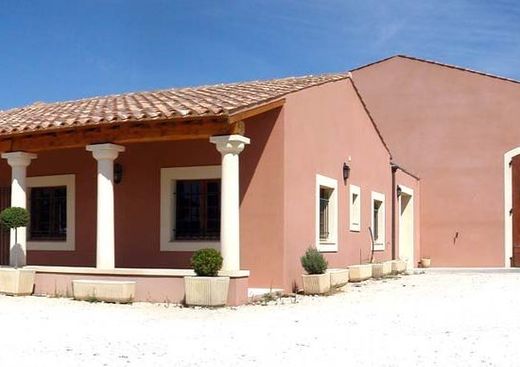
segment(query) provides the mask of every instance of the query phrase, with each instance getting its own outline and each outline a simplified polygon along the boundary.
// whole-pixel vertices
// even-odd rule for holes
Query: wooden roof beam
[[[250,107],[246,109],[235,112],[228,117],[228,123],[234,123],[260,114],[277,108],[281,108],[285,102],[285,98],[281,98],[255,107]]]
[[[170,122],[166,121],[145,123],[124,123],[112,126],[102,126],[53,132],[41,134],[15,136],[0,141],[0,152],[17,151],[37,152],[48,150],[84,147],[90,144],[105,143],[109,142],[118,144],[163,141],[207,139],[211,136],[218,135],[245,134],[245,125],[241,120],[230,124],[222,119],[213,119],[211,120],[200,120],[185,122]]]

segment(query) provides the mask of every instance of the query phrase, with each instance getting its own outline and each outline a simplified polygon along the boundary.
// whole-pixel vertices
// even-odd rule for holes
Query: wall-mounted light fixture
[[[343,178],[345,182],[349,177],[350,173],[350,169],[349,165],[346,164],[348,163],[344,163],[343,166]]]
[[[123,168],[121,164],[117,163],[115,163],[114,166],[114,181],[117,185],[118,184],[122,181],[123,173]]]
[[[400,186],[398,184],[396,190],[397,197],[400,197],[402,192],[402,190]]]

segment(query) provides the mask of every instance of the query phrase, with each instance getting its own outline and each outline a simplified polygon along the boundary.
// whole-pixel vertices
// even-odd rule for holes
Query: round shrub
[[[302,266],[308,274],[324,274],[328,267],[328,263],[321,253],[315,248],[308,248],[304,256],[300,258]]]
[[[199,276],[217,276],[218,272],[222,267],[223,259],[219,251],[211,248],[205,248],[207,249],[202,249],[195,252],[191,259],[191,264],[195,272]]]
[[[10,207],[5,209],[0,212],[0,224],[5,227],[9,229],[24,227],[29,223],[29,213],[26,209],[19,207]]]

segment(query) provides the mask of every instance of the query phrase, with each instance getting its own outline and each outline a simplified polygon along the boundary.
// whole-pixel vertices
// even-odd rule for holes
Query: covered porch
[[[136,283],[135,301],[182,303],[184,296],[184,277],[194,275],[188,262],[194,250],[210,247],[220,249],[224,260],[221,275],[231,277],[227,304],[239,304],[247,302],[249,271],[241,269],[240,260],[240,190],[239,155],[250,141],[245,135],[245,125],[239,114],[234,117],[141,123],[128,123],[41,133],[22,134],[0,141],[3,161],[0,171],[0,180],[6,187],[8,179],[11,193],[10,205],[29,209],[31,221],[28,227],[18,229],[18,241],[11,232],[8,265],[36,271],[34,293],[55,296],[71,296],[73,280],[130,280]]]

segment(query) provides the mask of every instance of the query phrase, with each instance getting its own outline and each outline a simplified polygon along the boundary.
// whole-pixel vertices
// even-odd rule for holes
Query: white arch
[[[508,268],[512,265],[510,261],[513,252],[512,233],[512,215],[510,211],[512,207],[512,168],[510,163],[514,156],[520,155],[520,146],[505,153],[504,158],[504,232],[504,267]]]

